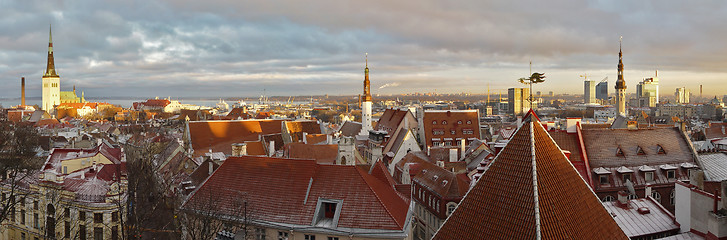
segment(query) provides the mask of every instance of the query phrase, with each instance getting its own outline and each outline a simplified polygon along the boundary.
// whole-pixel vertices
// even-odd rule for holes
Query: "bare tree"
[[[15,215],[16,206],[30,194],[28,181],[34,180],[42,164],[41,159],[36,156],[39,148],[38,141],[38,134],[35,128],[29,125],[18,124],[7,121],[0,121],[0,188],[2,192],[0,194],[0,222],[4,222]]]
[[[243,239],[254,239],[253,221],[255,214],[249,202],[248,193],[233,191],[235,190],[225,189],[219,192],[201,191],[196,192],[194,197],[185,203],[184,208],[179,216],[181,225],[183,226],[183,233],[187,239],[201,239],[203,240],[214,239],[217,234],[223,230],[243,236]]]

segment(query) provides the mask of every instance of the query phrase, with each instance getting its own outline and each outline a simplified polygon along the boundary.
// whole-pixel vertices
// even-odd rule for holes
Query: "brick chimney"
[[[246,143],[233,143],[232,146],[232,150],[231,155],[235,157],[239,157],[245,155],[247,155],[247,148]]]
[[[619,207],[624,208],[628,208],[628,194],[627,192],[622,190],[617,193],[617,200],[616,205]]]

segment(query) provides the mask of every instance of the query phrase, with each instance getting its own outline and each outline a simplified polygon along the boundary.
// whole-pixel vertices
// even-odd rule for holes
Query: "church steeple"
[[[371,94],[370,91],[369,69],[367,63],[367,52],[366,54],[365,73],[364,86],[364,90],[362,102],[371,102],[372,100]]]
[[[48,53],[47,64],[47,68],[43,76],[44,77],[59,77],[56,72],[54,64],[53,49],[52,34],[52,30],[53,29],[49,28],[49,38]]]
[[[615,87],[617,89],[626,89],[626,86],[625,81],[623,75],[624,65],[622,61],[622,56],[623,56],[621,47],[622,37],[621,37],[620,41],[619,50],[619,54],[618,73],[618,78]]]

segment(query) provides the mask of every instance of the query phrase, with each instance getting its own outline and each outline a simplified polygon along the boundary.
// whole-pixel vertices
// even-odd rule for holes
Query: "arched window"
[[[675,204],[675,194],[674,190],[671,190],[670,195],[670,204],[673,205]]]
[[[653,190],[651,194],[652,198],[653,198],[658,202],[662,201],[661,200],[661,196],[659,192],[654,191]]]
[[[637,199],[638,197],[637,195],[633,194],[629,194],[627,198],[628,200]]]
[[[447,216],[451,215],[455,210],[457,206],[457,204],[453,202],[449,202],[448,204],[447,202]]]
[[[609,202],[614,201],[614,197],[613,197],[609,195],[608,195],[601,200],[604,202]]]

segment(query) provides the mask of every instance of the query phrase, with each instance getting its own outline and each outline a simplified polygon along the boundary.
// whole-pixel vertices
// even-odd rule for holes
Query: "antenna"
[[[366,69],[367,67],[367,59],[368,53],[365,53],[365,59]]]

